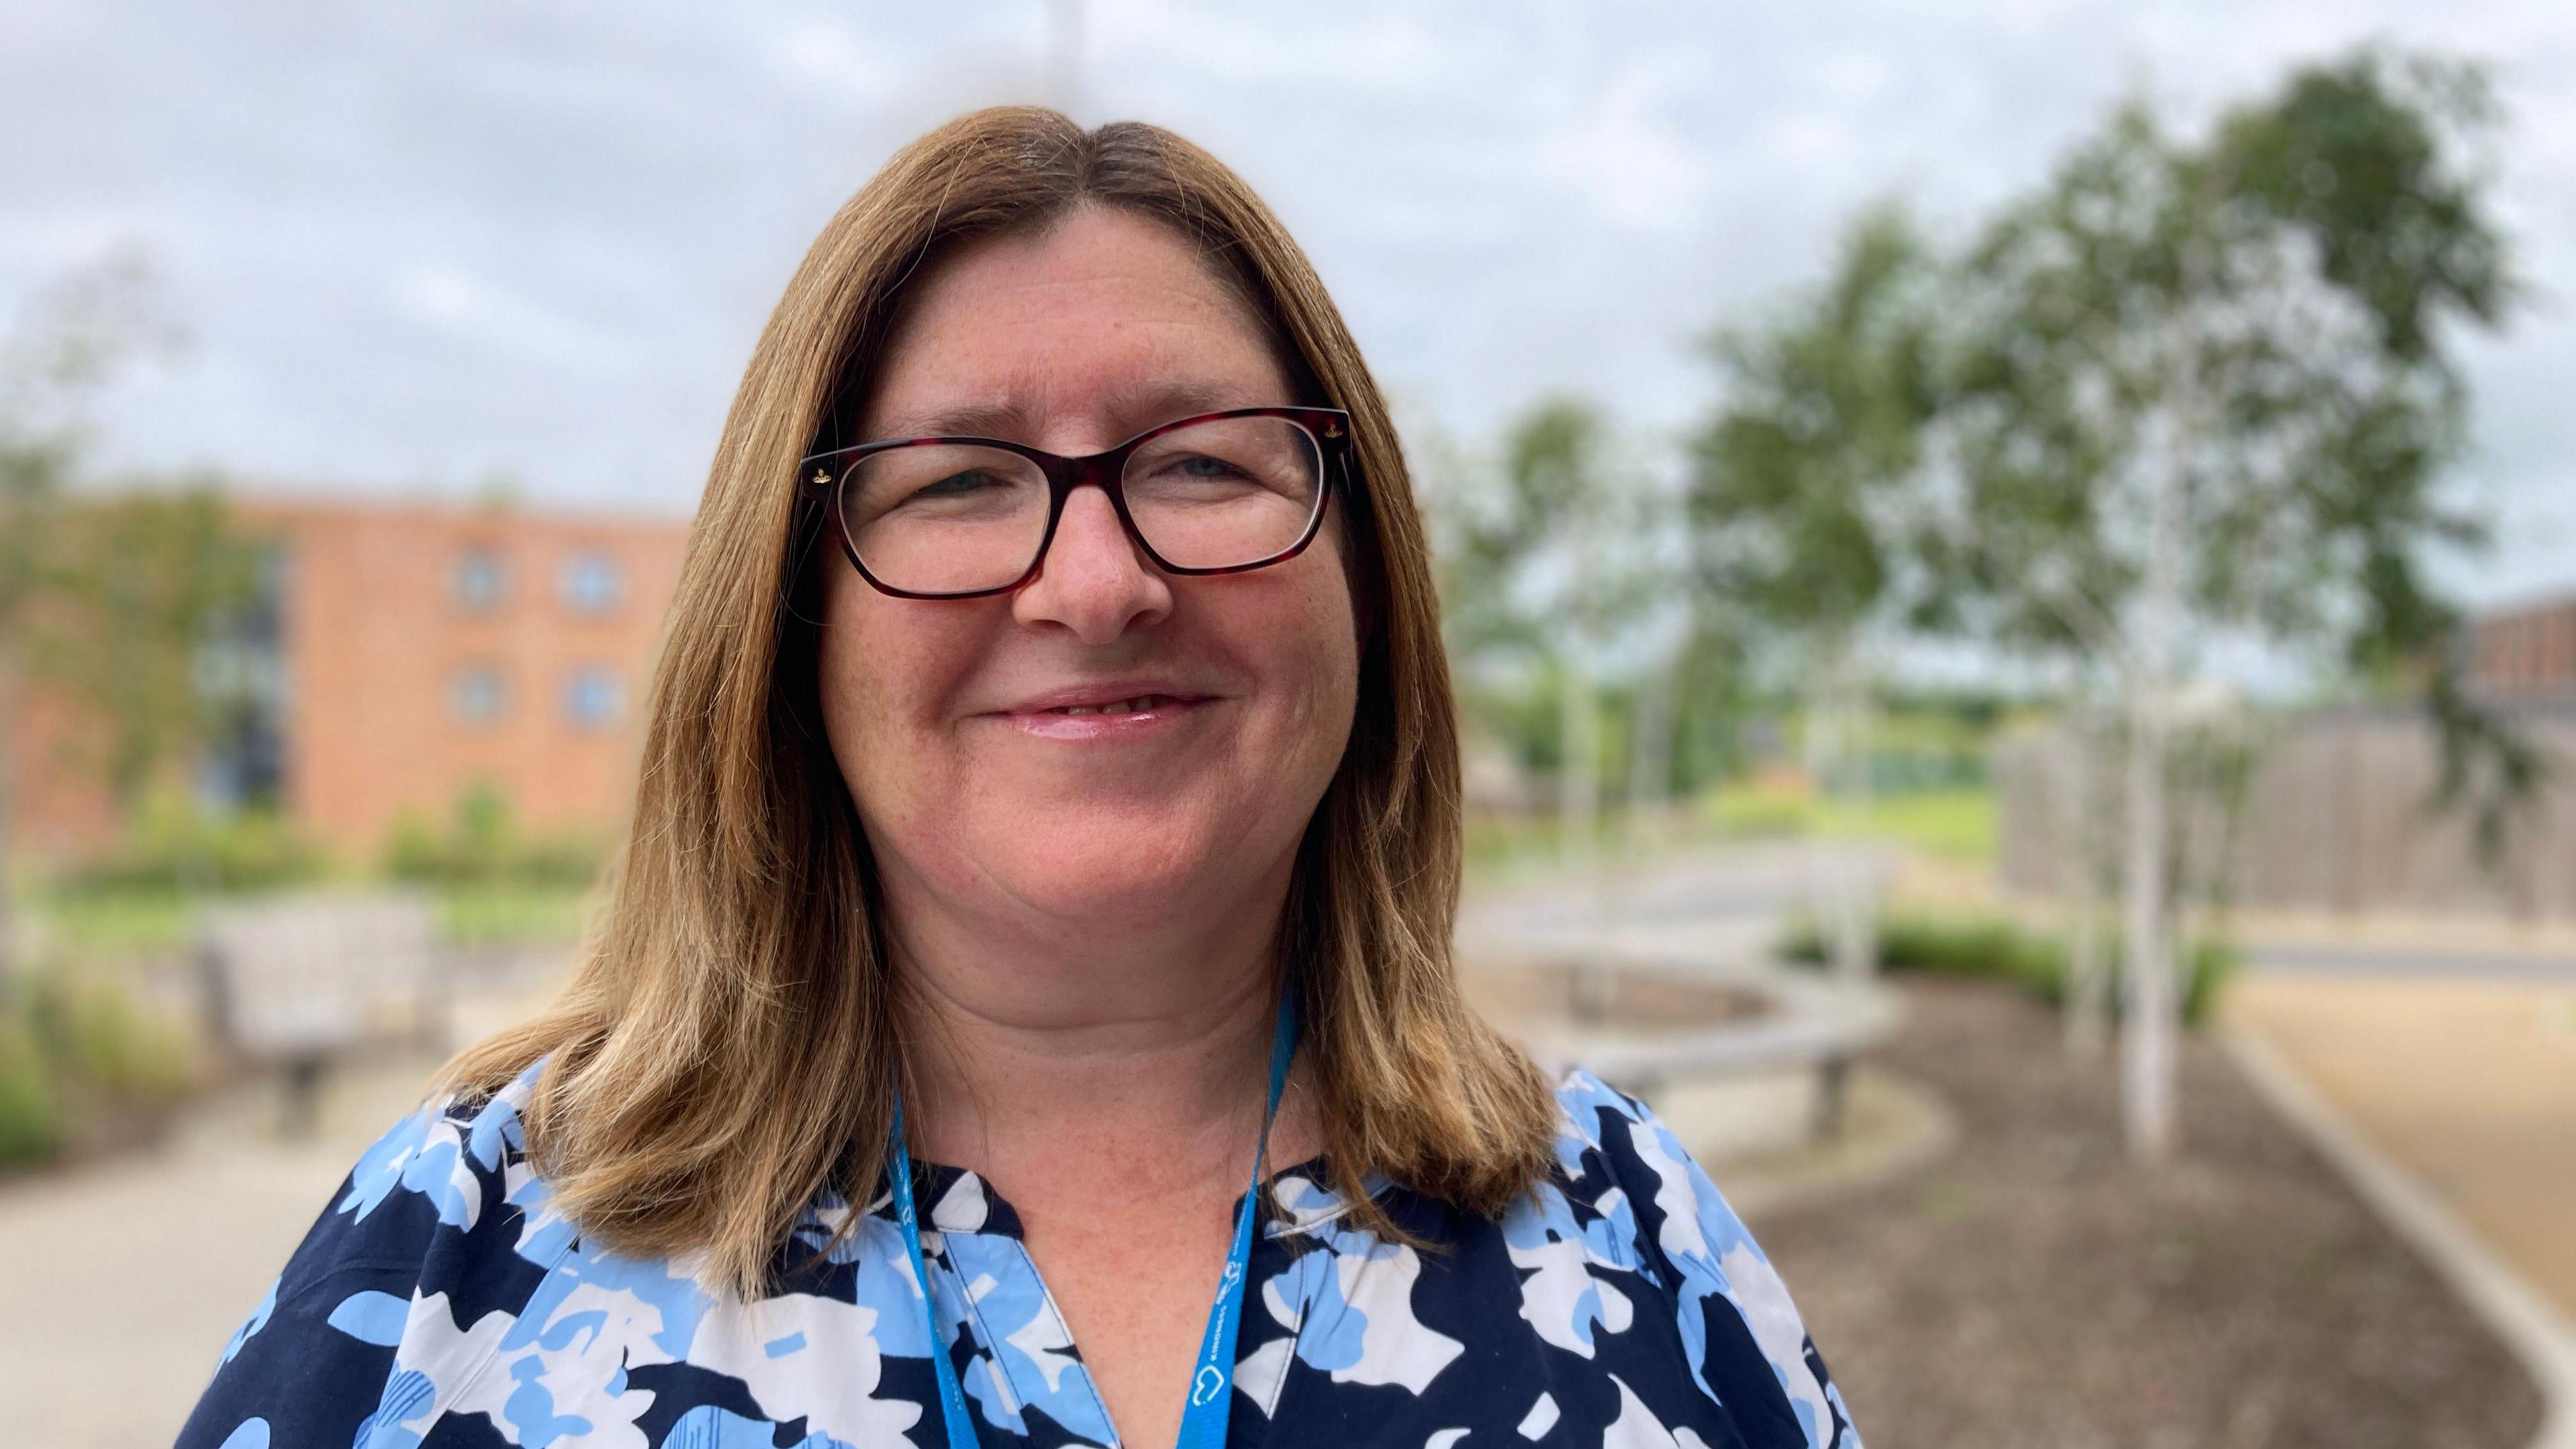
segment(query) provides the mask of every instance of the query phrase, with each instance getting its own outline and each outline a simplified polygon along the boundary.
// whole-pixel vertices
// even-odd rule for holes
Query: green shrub
[[[449,886],[506,884],[584,888],[598,876],[605,854],[598,841],[578,836],[527,836],[514,827],[505,797],[487,785],[469,790],[459,798],[452,820],[444,830],[413,814],[399,820],[386,847],[385,872],[395,880]]]
[[[0,998],[0,1167],[29,1165],[52,1158],[98,1109],[158,1110],[175,1104],[194,1081],[194,1056],[189,1035],[143,1011],[129,994],[111,981],[74,979],[59,971],[40,971],[18,978]]]
[[[127,992],[103,982],[68,985],[63,993],[61,1060],[64,1076],[110,1100],[137,1107],[173,1104],[184,1095],[193,1077],[192,1043],[186,1034],[144,1012]]]
[[[58,971],[30,975],[14,1000],[53,1083],[73,1094],[127,1106],[165,1106],[183,1095],[192,1077],[192,1043],[185,1033],[142,1010],[127,991],[110,981],[73,979]]]
[[[450,945],[467,948],[501,947],[568,943],[579,939],[588,923],[592,902],[588,889],[563,884],[500,882],[451,885],[440,894],[438,919],[441,938]]]
[[[53,1158],[67,1143],[85,1139],[103,1114],[154,1114],[175,1105],[196,1080],[196,1057],[190,1035],[150,1014],[116,982],[46,969],[14,979],[0,996],[0,1168],[19,1168]]]
[[[2241,965],[2241,956],[2234,947],[2218,940],[2201,940],[2192,946],[2187,959],[2187,974],[2183,987],[2182,1011],[2186,1022],[2198,1024],[2207,1020],[2225,986]]]
[[[0,1168],[32,1164],[49,1158],[60,1148],[63,1132],[60,1098],[46,1060],[27,1024],[8,1013],[0,1013]]]
[[[2060,935],[2028,929],[2000,916],[1958,917],[1895,912],[1879,924],[1880,966],[1890,973],[1916,972],[2002,980],[2049,1004],[2062,1003],[2070,946]],[[2237,967],[2237,953],[2223,942],[2202,939],[2189,947],[2182,1005],[2186,1022],[2204,1021],[2225,981]],[[1821,964],[1829,958],[1829,946],[1814,921],[1795,923],[1776,949],[1782,959],[1801,964]],[[2104,941],[2106,966],[2116,973],[2121,953],[2116,935]],[[2115,992],[2112,1011],[2121,1009]]]
[[[58,882],[58,890],[71,894],[174,892],[185,890],[235,891],[273,888],[308,881],[322,875],[328,863],[320,850],[293,825],[265,811],[213,818],[192,808],[156,808],[147,811],[130,836],[111,853],[73,868]]]

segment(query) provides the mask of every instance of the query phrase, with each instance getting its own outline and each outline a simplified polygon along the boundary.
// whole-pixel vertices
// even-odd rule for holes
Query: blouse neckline
[[[916,1157],[923,1227],[931,1231],[973,1233],[1025,1241],[1025,1230],[1016,1210],[988,1179],[975,1170]],[[1332,1185],[1329,1154],[1318,1153],[1295,1163],[1271,1169],[1262,1184],[1272,1198],[1258,1219],[1263,1240],[1316,1231],[1347,1214],[1348,1206]],[[895,1218],[890,1188],[881,1181],[866,1213],[892,1222]],[[1371,1173],[1363,1182],[1370,1198],[1382,1198],[1394,1185],[1381,1174]],[[1243,1194],[1237,1192],[1226,1205],[1229,1218],[1240,1210]]]

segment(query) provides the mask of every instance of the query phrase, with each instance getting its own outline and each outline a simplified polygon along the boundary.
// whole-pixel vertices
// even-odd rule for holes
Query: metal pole
[[[1055,108],[1078,119],[1082,98],[1084,21],[1083,0],[1050,0],[1050,81],[1051,101]]]

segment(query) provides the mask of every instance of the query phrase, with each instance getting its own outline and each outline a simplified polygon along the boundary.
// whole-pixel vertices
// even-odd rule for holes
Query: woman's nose
[[[1171,612],[1170,585],[1128,536],[1103,488],[1085,485],[1072,490],[1035,578],[1014,594],[1013,613],[1021,623],[1059,623],[1088,645],[1112,643],[1132,627],[1154,623]]]

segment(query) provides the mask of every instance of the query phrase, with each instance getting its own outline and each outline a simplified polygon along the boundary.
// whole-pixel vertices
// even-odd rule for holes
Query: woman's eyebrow
[[[890,420],[881,433],[886,438],[945,436],[973,436],[1013,438],[1028,430],[1031,419],[1028,409],[1016,398],[997,401],[965,404],[928,414]]]
[[[1107,400],[1109,414],[1122,438],[1182,417],[1240,406],[1255,406],[1259,401],[1238,385],[1195,380],[1163,379],[1132,384],[1113,391]],[[881,437],[978,436],[1023,442],[1039,433],[1038,419],[1022,397],[1012,397],[960,405],[888,422]]]
[[[1111,394],[1110,413],[1128,435],[1190,415],[1256,404],[1239,386],[1196,380],[1164,380],[1132,385]]]

